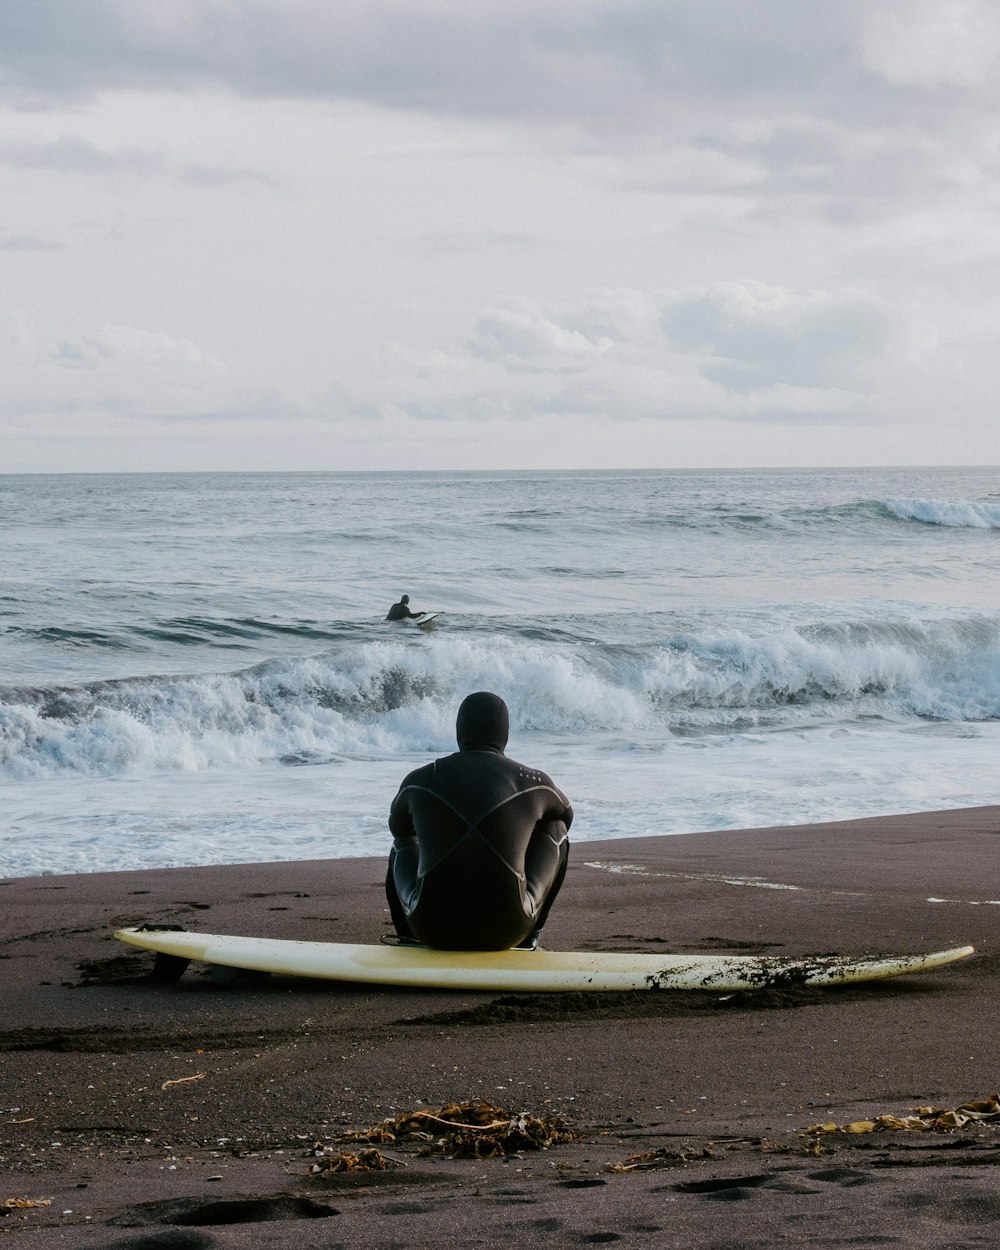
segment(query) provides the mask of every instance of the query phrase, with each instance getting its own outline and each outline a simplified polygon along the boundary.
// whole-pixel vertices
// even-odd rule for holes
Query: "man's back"
[[[565,866],[567,834],[573,815],[569,802],[545,773],[518,763],[502,754],[506,739],[506,708],[496,696],[483,694],[477,707],[482,716],[472,726],[462,750],[412,772],[404,780],[390,810],[389,825],[394,837],[392,876],[410,930],[426,944],[453,949],[501,949],[519,942],[534,928]],[[503,706],[502,738],[489,716],[499,715],[496,704]]]
[[[387,613],[386,620],[395,621],[409,619],[413,619],[422,614],[412,612],[409,607],[409,595],[403,595],[400,601],[392,605]]]
[[[523,873],[524,857],[536,824],[544,819],[566,821],[570,803],[545,773],[530,769],[503,755],[469,749],[438,760],[410,774],[404,780],[390,810],[389,827],[395,836],[417,836],[420,848],[420,874],[425,875],[467,843],[481,843],[516,873]]]

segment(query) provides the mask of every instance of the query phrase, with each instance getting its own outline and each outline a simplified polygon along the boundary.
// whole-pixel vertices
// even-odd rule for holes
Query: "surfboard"
[[[219,935],[143,926],[120,929],[114,934],[120,941],[182,961],[195,960],[222,967],[349,982],[465,990],[548,992],[676,989],[731,992],[804,985],[829,986],[881,979],[940,967],[974,954],[974,947],[966,946],[933,953],[859,958],[832,956],[793,959],[771,956],[532,951],[456,952],[411,946],[360,945]],[[176,976],[184,966],[174,966]]]
[[[435,624],[440,616],[440,612],[435,612],[424,615],[414,623],[422,630],[430,630],[435,628]]]

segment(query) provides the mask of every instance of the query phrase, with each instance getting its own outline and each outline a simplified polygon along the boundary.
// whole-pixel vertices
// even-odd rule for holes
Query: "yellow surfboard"
[[[679,955],[615,952],[561,952],[549,951],[455,952],[408,946],[360,945],[219,935],[143,926],[117,930],[115,937],[128,944],[182,960],[195,960],[222,967],[340,981],[460,990],[559,992],[675,989],[731,992],[803,985],[828,986],[881,979],[933,969],[974,954],[970,945],[934,953],[860,958],[842,956],[794,958],[738,955]]]

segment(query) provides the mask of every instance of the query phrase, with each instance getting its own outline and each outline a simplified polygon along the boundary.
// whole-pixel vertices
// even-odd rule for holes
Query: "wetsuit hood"
[[[476,692],[466,697],[459,708],[456,725],[456,735],[460,750],[488,750],[503,754],[509,735],[509,714],[505,701],[491,692]]]

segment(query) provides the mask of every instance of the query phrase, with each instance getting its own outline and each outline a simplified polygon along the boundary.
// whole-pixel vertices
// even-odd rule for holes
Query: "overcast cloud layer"
[[[1000,462],[1000,351],[1000,8],[989,0],[530,0],[3,0],[0,20],[0,470],[694,466]]]

